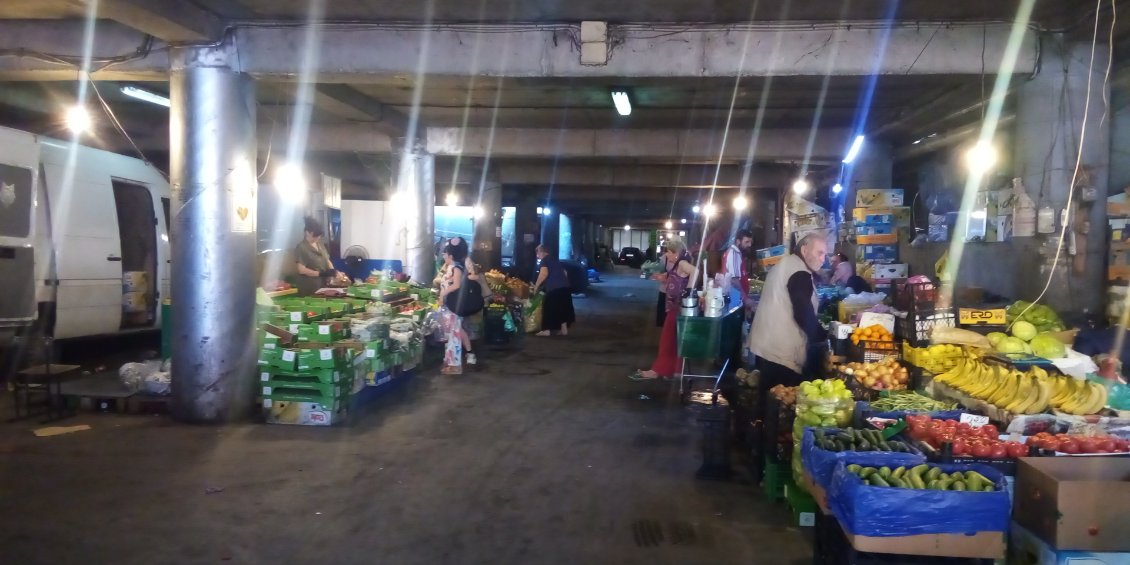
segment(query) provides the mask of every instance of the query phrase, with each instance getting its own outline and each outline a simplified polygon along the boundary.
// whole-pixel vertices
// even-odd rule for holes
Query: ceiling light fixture
[[[547,216],[551,213],[551,208],[547,206],[543,208],[543,214]]]
[[[611,96],[617,112],[621,116],[630,116],[632,109],[630,99],[627,91],[621,90],[612,90]]]
[[[274,176],[274,188],[287,201],[293,203],[301,203],[306,199],[307,187],[303,172],[299,165],[292,163],[282,163],[276,168]],[[393,195],[394,205],[399,204],[398,196],[403,196],[398,192]]]
[[[682,224],[686,224],[687,223],[687,219],[686,218],[682,218],[681,221]]]
[[[92,124],[91,118],[85,107],[79,105],[75,105],[66,110],[64,118],[66,126],[72,133],[80,135],[90,129]]]
[[[631,230],[631,226],[629,224],[625,224],[623,228],[625,232],[626,231],[630,231]]]
[[[745,209],[748,205],[748,200],[744,196],[740,196],[735,197],[733,201],[733,205],[734,209],[740,211]]]
[[[686,235],[686,232],[684,231],[680,231],[679,230],[678,235],[681,236],[681,237]]]
[[[477,205],[472,208],[472,215],[474,219],[480,219],[484,216],[484,211],[483,207]]]
[[[665,228],[668,229],[672,229],[673,225],[673,222],[669,220],[665,222]]]
[[[536,208],[536,215],[543,215],[544,210],[542,206],[541,208],[540,206]]]
[[[447,206],[456,206],[458,203],[458,195],[453,191],[448,193],[445,199]]]
[[[695,204],[692,209],[693,214],[699,214],[701,210],[701,207],[697,204]]]
[[[984,141],[978,141],[965,154],[966,163],[971,173],[978,176],[983,175],[989,171],[997,162],[997,152],[990,142]]]
[[[832,186],[832,193],[835,194],[839,194],[842,192],[843,188],[842,184],[838,182]]]
[[[707,203],[702,209],[703,215],[709,218],[713,216],[716,212],[716,206],[712,203]]]
[[[842,161],[843,164],[851,164],[858,155],[862,147],[862,145],[865,140],[865,135],[857,135],[852,143],[847,154]]]
[[[120,89],[122,94],[133,98],[169,108],[170,106],[170,99],[152,92],[131,86],[124,86]]]
[[[797,194],[803,194],[807,192],[809,188],[808,182],[803,178],[799,178],[793,183],[792,187],[793,191]]]

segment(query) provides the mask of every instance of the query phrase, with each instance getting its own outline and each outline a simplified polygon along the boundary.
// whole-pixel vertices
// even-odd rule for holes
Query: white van
[[[168,228],[171,195],[169,185],[160,172],[138,159],[7,128],[0,127],[0,290],[0,338],[14,336],[14,330],[37,323],[49,335],[59,339],[160,328],[160,301],[169,295],[170,259]]]

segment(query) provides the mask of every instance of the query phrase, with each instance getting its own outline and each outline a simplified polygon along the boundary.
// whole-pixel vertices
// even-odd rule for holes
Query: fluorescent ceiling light
[[[544,210],[543,207],[537,207],[536,210],[536,215],[543,215]]]
[[[130,97],[166,107],[170,107],[170,102],[169,98],[144,90],[131,86],[123,86],[121,89],[122,94]]]
[[[616,109],[620,116],[627,116],[631,114],[631,103],[627,91],[612,91],[611,95]]]
[[[854,140],[847,154],[841,163],[847,164],[851,164],[858,155],[859,152],[865,139],[865,135],[858,135]]]

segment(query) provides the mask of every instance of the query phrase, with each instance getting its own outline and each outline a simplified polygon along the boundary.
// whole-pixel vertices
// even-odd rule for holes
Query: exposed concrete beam
[[[486,128],[427,128],[427,151],[439,155],[461,155],[465,157],[542,157],[577,158],[664,158],[687,161],[710,162],[719,159],[732,162],[745,161],[754,132],[747,130],[730,130],[726,145],[722,146],[723,131],[719,130],[673,130],[634,129],[626,130],[576,129],[495,129],[493,133]],[[806,129],[761,130],[754,160],[803,160],[810,131]],[[815,139],[809,160],[838,162],[846,152],[852,133],[848,130],[821,130]]]
[[[717,175],[717,187],[722,188],[740,187],[742,183],[743,167],[735,165],[724,165],[720,168],[709,165],[608,165],[505,162],[491,166],[499,171],[499,180],[505,185],[547,185],[552,183],[556,186],[593,186],[611,188],[623,187],[682,188],[709,188]],[[753,168],[746,183],[748,187],[783,186],[792,175],[786,167],[757,165]]]
[[[155,2],[151,0],[68,0],[72,4],[85,7],[89,2],[97,1],[98,17],[113,20],[167,42],[190,42],[213,41],[219,39],[224,29],[224,23],[218,16],[199,7],[194,3],[185,1],[171,2]]]
[[[401,112],[374,99],[347,85],[339,84],[319,84],[314,89],[315,105],[330,113],[352,120],[369,120],[372,127],[384,134],[395,137],[406,136],[409,129],[409,117]]]
[[[417,69],[420,46],[427,44],[429,56],[423,67],[429,74],[525,77],[568,76],[584,77],[771,76],[826,75],[829,58],[834,56],[835,75],[903,74],[981,74],[982,52],[988,73],[995,73],[1005,51],[1011,27],[1008,23],[964,26],[917,23],[894,27],[884,45],[884,29],[857,21],[853,26],[836,29],[743,30],[738,27],[699,25],[661,33],[650,30],[612,27],[611,34],[619,40],[606,66],[580,65],[579,49],[574,46],[577,29],[561,26],[554,30],[531,26],[527,29],[476,33],[471,28],[416,31],[337,26],[323,31],[323,47],[319,53],[321,76],[353,80],[359,75],[414,74]],[[261,75],[284,76],[296,74],[295,64],[301,59],[302,28],[239,28],[237,36],[246,71]],[[1030,30],[1024,37],[1015,73],[1031,73],[1037,59],[1036,34]],[[472,61],[470,54],[476,48],[488,56]]]
[[[950,25],[917,23],[892,28],[884,46],[884,30],[860,21],[846,29],[757,29],[704,25],[657,33],[636,28],[613,28],[613,36],[620,38],[606,66],[582,66],[573,40],[576,28],[566,26],[517,28],[510,24],[478,33],[471,27],[450,26],[424,31],[343,25],[325,27],[318,61],[320,82],[364,83],[368,77],[415,75],[419,64],[431,75],[530,77],[594,77],[825,76],[830,58],[836,56],[831,68],[836,75],[905,74],[975,74],[998,72],[1012,26],[1005,24]],[[299,75],[304,29],[298,25],[290,27],[243,27],[234,31],[240,57],[240,70],[271,80],[295,80]],[[0,24],[0,48],[24,48],[53,53],[81,54],[82,22],[12,22]],[[142,80],[168,71],[166,52],[156,50],[145,57],[96,72],[95,78]],[[0,79],[52,80],[59,74],[59,65],[40,60],[0,59]],[[1035,70],[1038,56],[1036,33],[1028,30],[1023,37],[1014,73],[1028,74]],[[100,31],[107,43],[95,43],[101,53],[109,44],[136,44],[138,32],[131,29],[116,32]],[[206,31],[208,24],[181,24],[188,30]],[[428,44],[428,59],[418,60],[422,45]],[[155,18],[163,12],[150,9],[146,17]],[[141,5],[142,0],[116,0],[124,3]],[[488,56],[471,57],[473,49]]]
[[[40,81],[63,80],[77,80],[79,76],[79,62],[86,41],[83,22],[72,20],[14,20],[0,23],[0,69],[0,80],[36,80]],[[91,74],[96,80],[168,80],[169,58],[163,43],[155,41],[147,54],[139,52],[147,42],[147,34],[113,21],[100,20],[95,27],[92,42],[92,59],[100,61],[119,57],[128,59],[100,70],[96,67]],[[59,56],[70,61],[58,61],[53,59]]]

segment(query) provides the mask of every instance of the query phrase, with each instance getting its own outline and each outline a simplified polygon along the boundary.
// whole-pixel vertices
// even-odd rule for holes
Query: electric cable
[[[102,108],[118,131],[123,135],[133,148],[139,157],[144,163],[160,173],[168,183],[170,179],[169,174],[155,166],[138,146],[118,119],[112,109],[102,96],[95,82],[91,79],[89,74],[85,74],[85,79],[89,82],[92,89],[100,103]]]

